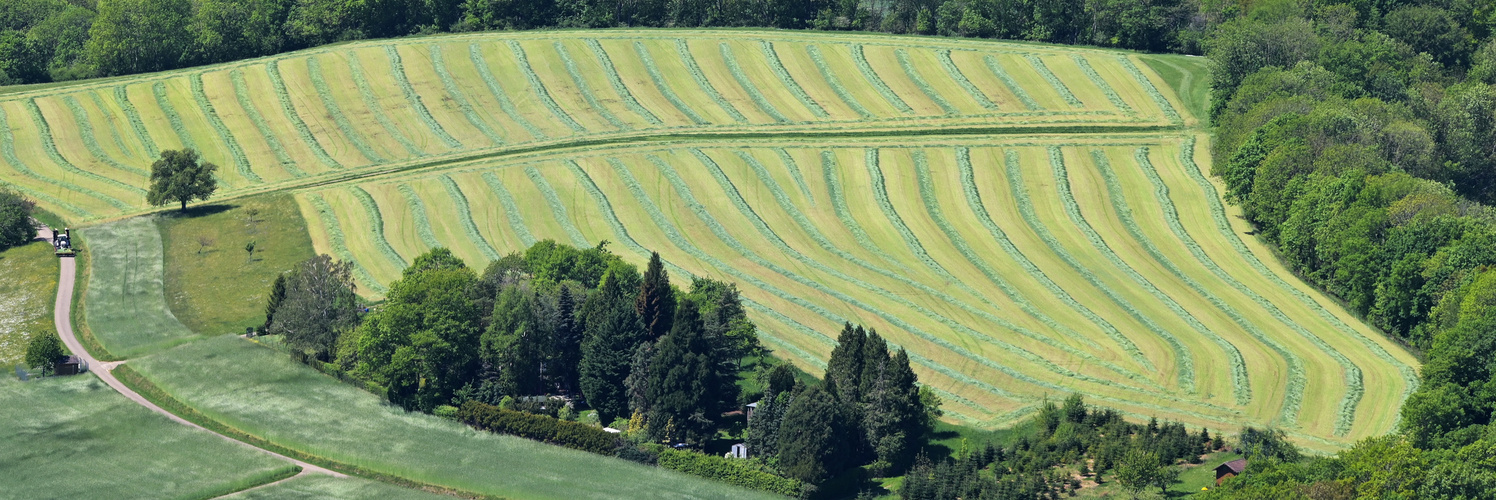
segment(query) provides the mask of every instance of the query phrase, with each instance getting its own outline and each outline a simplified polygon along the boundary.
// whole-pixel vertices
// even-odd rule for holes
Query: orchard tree
[[[57,359],[65,354],[58,336],[51,333],[42,333],[31,339],[26,350],[25,359],[26,364],[34,369],[40,370],[44,376],[53,372],[53,366]]]
[[[217,185],[213,174],[219,168],[212,163],[200,161],[198,154],[195,150],[188,148],[181,150],[166,150],[161,152],[161,158],[152,164],[149,190],[147,194],[147,202],[153,206],[161,206],[172,202],[180,203],[181,210],[185,210],[188,202],[195,199],[206,200],[216,191]]]

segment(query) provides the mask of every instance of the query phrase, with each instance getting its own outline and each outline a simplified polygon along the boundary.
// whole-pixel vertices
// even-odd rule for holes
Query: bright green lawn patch
[[[1215,474],[1214,469],[1224,463],[1242,457],[1239,453],[1218,452],[1207,455],[1201,464],[1184,468],[1179,477],[1179,482],[1172,485],[1169,491],[1170,495],[1190,495],[1201,492],[1203,488],[1215,488]]]
[[[276,276],[315,254],[301,214],[290,195],[278,194],[238,200],[229,205],[213,205],[191,210],[185,215],[165,214],[156,219],[165,251],[165,295],[172,312],[188,329],[201,334],[243,333],[245,327],[263,324],[266,297]],[[250,240],[257,244],[252,257],[243,249]],[[259,210],[252,222],[249,216],[251,210]]]
[[[0,368],[9,371],[11,366],[22,363],[27,344],[33,336],[41,334],[56,334],[52,319],[59,269],[57,259],[50,244],[43,242],[34,242],[27,245],[12,248],[0,253],[0,295],[0,346]]]
[[[268,486],[247,491],[227,497],[236,500],[282,500],[305,499],[349,500],[370,498],[427,500],[448,499],[449,497],[417,490],[407,489],[354,477],[344,478],[336,478],[324,475],[303,475],[272,486]]]
[[[96,339],[111,355],[129,357],[145,354],[190,340],[196,335],[180,323],[167,306],[164,296],[163,248],[159,232],[151,218],[140,217],[84,229],[80,232],[89,242],[88,252],[92,267],[83,308],[87,322]]]
[[[222,336],[193,343],[132,362],[134,369],[176,398],[210,418],[281,446],[375,472],[475,493],[522,498],[754,498],[766,495],[682,474],[522,439],[476,431],[460,424],[390,406],[377,397],[312,370],[275,351],[236,337]]]
[[[1148,54],[1139,56],[1147,66],[1159,75],[1187,106],[1189,112],[1204,124],[1209,122],[1210,95],[1209,69],[1207,59],[1199,57],[1176,55]]]
[[[91,375],[38,379],[23,384],[10,377],[0,377],[0,450],[0,478],[4,478],[4,498],[209,498],[265,483],[296,473],[298,469],[292,464],[201,431],[182,426],[125,399]]]

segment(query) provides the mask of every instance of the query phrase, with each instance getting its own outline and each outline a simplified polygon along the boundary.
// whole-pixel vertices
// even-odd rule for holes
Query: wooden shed
[[[1217,486],[1219,486],[1225,479],[1239,475],[1245,472],[1247,465],[1247,460],[1243,458],[1223,463],[1215,468]]]
[[[77,356],[71,355],[59,357],[55,363],[53,371],[55,375],[76,375],[86,370],[85,362]]]

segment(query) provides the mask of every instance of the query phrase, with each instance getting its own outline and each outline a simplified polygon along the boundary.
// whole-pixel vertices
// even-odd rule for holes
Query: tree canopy
[[[217,182],[214,175],[218,167],[211,162],[200,162],[198,154],[195,150],[189,148],[181,150],[165,150],[161,152],[161,157],[151,165],[150,185],[147,194],[147,202],[153,206],[159,206],[171,203],[180,203],[180,209],[185,211],[187,203],[193,200],[206,200],[217,190]]]

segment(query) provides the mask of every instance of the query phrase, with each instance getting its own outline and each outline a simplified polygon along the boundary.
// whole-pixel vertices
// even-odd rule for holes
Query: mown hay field
[[[358,42],[203,68],[0,94],[0,180],[14,184],[49,210],[79,222],[142,211],[150,164],[161,150],[192,147],[217,166],[222,195],[233,195],[354,177],[373,171],[434,165],[462,158],[576,143],[674,135],[884,133],[942,128],[1052,127],[1160,127],[1195,123],[1171,94],[1157,90],[1165,83],[1137,56],[1119,52],[991,42],[859,35],[737,31],[606,30],[462,35]]]
[[[1331,448],[1393,428],[1397,406],[1415,382],[1416,360],[1300,282],[1261,249],[1249,245],[1198,162],[1205,158],[1203,137],[1183,133],[869,140],[743,140],[641,145],[487,161],[303,190],[298,195],[318,251],[354,261],[364,293],[377,297],[411,259],[435,246],[447,246],[475,267],[544,238],[586,247],[608,240],[610,249],[639,264],[657,250],[680,280],[700,275],[738,283],[768,347],[812,370],[822,366],[844,321],[874,326],[892,342],[910,350],[921,380],[942,394],[950,416],[993,428],[1030,413],[1044,400],[1076,391],[1137,417],[1159,416],[1219,429],[1247,424],[1284,426],[1312,447]]]

